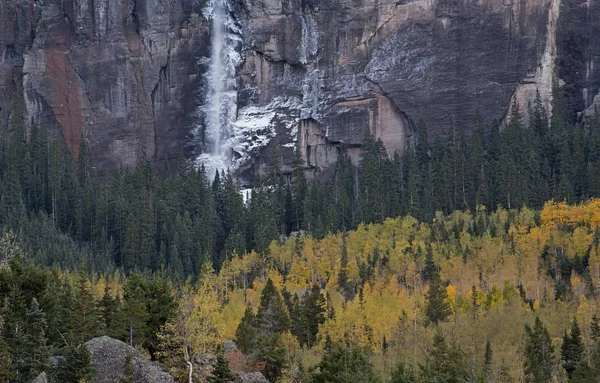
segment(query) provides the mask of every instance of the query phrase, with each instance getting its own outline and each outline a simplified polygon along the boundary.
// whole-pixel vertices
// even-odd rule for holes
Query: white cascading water
[[[214,178],[215,172],[230,167],[232,163],[232,129],[236,119],[237,107],[236,69],[241,59],[238,47],[240,42],[239,29],[229,11],[227,0],[211,0],[204,10],[204,17],[212,22],[211,55],[206,80],[207,86],[205,102],[201,109],[205,124],[204,145],[204,153],[198,159],[196,164],[205,166],[209,175]]]

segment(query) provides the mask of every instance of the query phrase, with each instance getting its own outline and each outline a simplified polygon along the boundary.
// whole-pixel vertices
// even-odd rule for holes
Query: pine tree
[[[104,293],[102,297],[97,303],[99,313],[102,324],[105,330],[108,331],[111,329],[118,309],[118,303],[116,299],[111,296],[109,286],[107,281],[105,286]]]
[[[290,325],[290,321],[288,313],[282,298],[273,283],[271,279],[268,279],[261,295],[260,304],[256,318],[256,324],[258,333],[270,336],[283,332],[289,329]]]
[[[145,296],[145,288],[142,276],[135,274],[129,277],[124,285],[123,304],[119,312],[116,326],[119,328],[119,336],[131,346],[136,345],[142,345],[146,338],[148,330],[147,322],[150,316],[147,310]]]
[[[304,342],[309,348],[315,344],[319,325],[325,322],[326,306],[325,308],[326,303],[320,288],[317,284],[314,284],[312,288],[307,292],[302,305],[302,316],[304,316],[304,321],[305,327],[303,332],[305,334],[303,338]]]
[[[434,336],[432,349],[427,356],[423,365],[421,365],[421,377],[423,382],[435,382],[456,383],[469,381],[469,375],[464,360],[464,356],[460,349],[449,346],[440,332],[436,332]]]
[[[436,325],[440,322],[445,322],[452,314],[452,308],[450,304],[447,292],[440,279],[439,273],[436,272],[430,282],[429,289],[425,295],[426,303],[425,314],[429,322]]]
[[[572,378],[574,372],[583,358],[585,353],[585,347],[582,339],[581,332],[576,319],[574,319],[571,325],[571,329],[570,334],[565,333],[563,337],[563,342],[561,348],[561,356],[564,362],[563,365],[569,377]]]
[[[390,383],[413,383],[417,381],[417,377],[415,373],[412,368],[408,365],[402,362],[398,362],[394,368],[391,378]]]
[[[218,353],[216,363],[213,367],[213,369],[210,376],[207,377],[207,383],[227,383],[235,381],[235,376],[229,368],[229,364],[225,357],[222,353]]]
[[[123,375],[119,379],[120,383],[135,383],[135,378],[133,364],[134,353],[128,348],[126,351],[123,368]]]
[[[536,317],[533,329],[528,325],[525,326],[526,333],[525,358],[524,368],[527,382],[532,383],[545,383],[551,380],[553,368],[553,358],[554,348],[548,331],[538,316]]]
[[[60,382],[71,383],[91,382],[96,374],[96,371],[92,364],[90,352],[86,346],[82,344],[75,347],[68,346],[65,353],[63,362],[59,366],[57,377]]]
[[[35,377],[48,368],[48,356],[49,356],[46,336],[47,326],[45,313],[41,309],[36,298],[33,298],[30,306],[26,313],[25,324],[25,342],[27,353],[25,357],[22,361],[21,367],[23,372],[21,379],[25,382],[33,380]]]
[[[375,374],[372,366],[361,350],[356,347],[349,348],[339,345],[333,345],[330,352],[325,353],[317,366],[318,368],[311,376],[310,382],[315,383],[375,383],[379,381]]]
[[[94,337],[98,332],[100,320],[94,298],[91,292],[88,279],[83,273],[80,273],[75,287],[74,335],[76,339],[77,343],[82,343]]]
[[[251,306],[249,302],[246,307],[246,310],[242,319],[236,330],[235,342],[238,348],[243,352],[247,354],[251,351],[256,335],[256,325],[255,321],[256,319]]]
[[[590,325],[590,329],[591,337],[595,343],[600,341],[600,321],[596,313],[594,313],[592,317],[592,321]]]
[[[486,346],[484,355],[483,372],[484,378],[487,378],[491,374],[493,362],[493,352],[490,341],[488,340],[487,339]]]

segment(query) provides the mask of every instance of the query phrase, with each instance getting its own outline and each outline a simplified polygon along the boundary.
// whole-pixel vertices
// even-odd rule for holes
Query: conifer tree
[[[216,364],[214,366],[210,376],[207,377],[207,383],[229,383],[235,381],[235,376],[229,368],[229,364],[222,352],[219,352],[217,356]]]
[[[456,383],[468,381],[469,377],[465,363],[463,354],[461,350],[448,345],[444,337],[440,332],[436,332],[433,341],[433,346],[426,358],[425,362],[421,367],[421,377],[424,382],[439,382]]]
[[[592,320],[590,326],[590,334],[593,341],[596,342],[600,341],[600,321],[597,314],[595,312],[592,317]]]
[[[483,372],[484,378],[488,378],[490,375],[492,370],[493,360],[493,350],[490,343],[489,338],[486,343],[486,346],[484,355]]]
[[[133,356],[134,358],[133,352],[129,349],[127,349],[124,361],[123,368],[123,374],[119,379],[120,383],[135,383],[135,378],[133,364]]]
[[[321,362],[317,365],[318,369],[311,375],[311,383],[375,383],[379,382],[375,374],[372,366],[361,350],[356,347],[349,348],[339,345],[333,345],[330,351],[323,355]]]
[[[45,313],[41,309],[36,298],[32,298],[31,304],[26,313],[25,324],[25,347],[27,351],[22,360],[15,360],[18,364],[18,368],[22,373],[19,380],[25,382],[32,380],[42,372],[48,370],[48,351],[46,334],[47,326]]]
[[[445,322],[452,314],[452,310],[446,290],[440,279],[439,273],[436,272],[430,282],[429,289],[427,292],[425,297],[426,301],[425,314],[429,322],[435,325],[441,322]]]
[[[242,352],[247,353],[251,351],[256,334],[256,326],[255,319],[256,319],[251,306],[250,303],[248,303],[243,317],[241,321],[236,330],[235,342],[237,346]]]
[[[525,326],[526,333],[525,358],[525,363],[524,365],[527,383],[545,383],[551,380],[553,368],[553,356],[554,350],[549,333],[539,317],[536,317],[533,329],[528,325]]]
[[[94,298],[89,287],[89,282],[86,276],[82,273],[80,273],[75,287],[75,299],[74,322],[74,334],[77,343],[82,343],[94,337],[98,332],[100,320]]]
[[[569,377],[572,378],[574,372],[583,358],[585,353],[585,347],[582,339],[581,332],[575,317],[571,325],[570,335],[565,332],[563,338],[563,342],[561,348],[561,356],[563,361],[563,365]]]
[[[113,324],[118,308],[118,303],[116,298],[113,298],[110,292],[109,286],[107,281],[102,298],[97,302],[101,322],[105,330],[108,331],[112,328]]]
[[[92,380],[96,374],[96,371],[92,364],[90,351],[84,344],[73,347],[69,346],[68,345],[64,357],[64,361],[60,364],[57,373],[57,377],[60,382],[71,383],[92,382]]]
[[[412,368],[408,365],[401,361],[397,363],[392,372],[390,383],[413,383],[417,381],[417,377],[415,373]]]
[[[325,308],[326,303],[320,288],[317,284],[314,284],[310,290],[307,293],[302,305],[302,316],[304,316],[304,321],[305,327],[303,332],[304,336],[302,337],[303,343],[310,347],[315,344],[319,325],[325,322],[326,306]]]

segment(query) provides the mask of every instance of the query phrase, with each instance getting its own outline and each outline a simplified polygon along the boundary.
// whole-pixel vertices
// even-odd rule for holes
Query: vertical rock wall
[[[571,120],[581,119],[599,103],[598,45],[595,38],[600,30],[600,5],[592,0],[230,0],[231,15],[240,26],[242,60],[237,73],[237,119],[232,130],[241,171],[249,177],[261,171],[278,152],[286,169],[291,167],[294,148],[298,147],[308,168],[324,169],[335,163],[340,149],[349,149],[355,161],[366,132],[382,139],[389,153],[405,151],[414,141],[414,124],[422,118],[428,123],[430,135],[445,134],[453,122],[462,130],[470,127],[479,108],[487,121],[503,119],[514,96],[523,107],[539,91],[549,100],[552,75],[559,76],[567,97]],[[161,169],[181,155],[193,160],[201,154],[204,125],[196,113],[204,98],[211,29],[203,14],[206,0],[4,0],[0,2],[0,123],[7,123],[15,90],[22,89],[28,117],[64,140],[75,155],[82,135],[90,143],[96,164],[101,170],[136,165],[148,157]]]

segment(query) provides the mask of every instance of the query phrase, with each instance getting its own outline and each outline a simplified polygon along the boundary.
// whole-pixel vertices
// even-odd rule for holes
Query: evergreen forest
[[[549,116],[540,95],[529,105],[512,104],[506,123],[476,119],[471,126],[453,126],[445,135],[429,138],[426,124],[417,123],[415,143],[405,154],[389,156],[380,140],[367,137],[356,162],[341,148],[333,173],[327,177],[309,172],[298,154],[291,172],[283,172],[279,155],[274,155],[263,177],[249,190],[242,192],[239,180],[231,171],[218,172],[211,180],[204,167],[194,168],[181,159],[176,172],[159,172],[147,161],[137,168],[101,175],[94,169],[90,148],[82,136],[76,160],[62,142],[49,139],[46,129],[25,122],[22,104],[16,99],[9,125],[0,129],[0,382],[29,383],[44,371],[51,382],[93,382],[95,372],[85,342],[102,334],[123,341],[168,371],[177,382],[233,382],[238,371],[260,372],[271,382],[344,383],[348,382],[435,383],[482,382],[600,382],[600,194],[600,115],[588,117],[585,126],[568,122],[563,99],[556,83]],[[216,355],[214,366],[207,373],[197,361],[206,354]],[[135,381],[131,356],[120,382]],[[235,341],[235,352],[224,352],[226,341]]]

